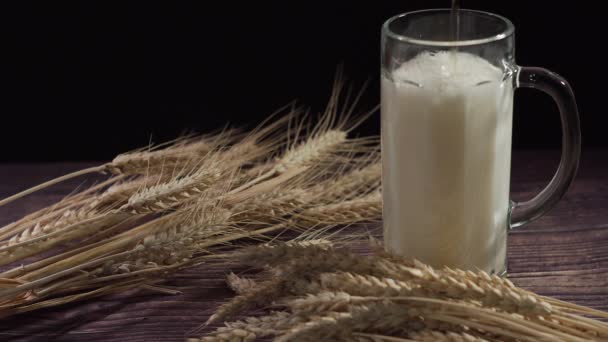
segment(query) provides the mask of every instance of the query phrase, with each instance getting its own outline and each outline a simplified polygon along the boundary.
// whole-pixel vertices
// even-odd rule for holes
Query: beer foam
[[[502,71],[484,59],[468,53],[452,51],[442,51],[438,52],[423,52],[412,59],[404,63],[392,73],[392,77],[394,82],[412,82],[426,89],[443,92],[444,91],[470,91],[470,87],[476,86],[485,82],[493,82],[500,81],[502,77]]]

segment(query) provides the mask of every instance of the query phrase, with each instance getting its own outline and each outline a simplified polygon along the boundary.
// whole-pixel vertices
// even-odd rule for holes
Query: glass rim
[[[475,15],[483,15],[491,17],[501,21],[506,24],[506,28],[503,32],[483,38],[466,40],[456,40],[452,41],[438,40],[430,40],[420,39],[396,33],[390,29],[390,25],[396,21],[415,14],[419,14],[444,13],[452,10],[448,8],[441,8],[437,9],[427,9],[408,12],[396,15],[386,20],[382,26],[383,34],[389,37],[400,41],[419,45],[443,47],[456,47],[478,45],[489,43],[501,40],[511,36],[514,32],[514,25],[510,20],[503,16],[489,12],[469,9],[460,9],[460,11],[474,14]]]

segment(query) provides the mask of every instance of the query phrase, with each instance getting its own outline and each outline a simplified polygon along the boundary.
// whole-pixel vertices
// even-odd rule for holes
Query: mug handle
[[[562,151],[560,163],[554,176],[548,185],[537,195],[533,199],[524,202],[512,203],[511,212],[511,228],[515,228],[525,224],[541,216],[552,207],[563,197],[576,174],[580,158],[581,140],[579,117],[574,94],[568,82],[560,76],[544,68],[532,67],[518,67],[516,74],[516,88],[524,87],[538,89],[550,95],[558,106],[561,118],[562,132]]]

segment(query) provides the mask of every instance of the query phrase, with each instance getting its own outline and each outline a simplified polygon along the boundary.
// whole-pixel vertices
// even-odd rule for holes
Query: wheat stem
[[[356,332],[352,334],[352,335],[356,337],[360,337],[367,338],[372,341],[375,342],[383,341],[396,342],[412,342],[421,341],[419,340],[414,340],[406,338],[397,337],[381,335],[380,334],[364,333]]]
[[[73,277],[56,282],[49,286],[42,289],[36,290],[35,293],[37,297],[42,298],[49,294],[54,292],[58,289],[62,289],[67,288],[69,284],[86,278],[90,275],[85,273],[84,274],[80,274]]]
[[[104,164],[104,165],[92,167],[76,171],[62,176],[45,182],[25,190],[1,200],[0,201],[0,206],[2,206],[35,192],[70,179],[87,174],[106,171],[108,164]]]
[[[0,308],[0,318],[12,315],[36,310],[44,308],[52,307],[75,301],[97,297],[114,292],[118,292],[135,287],[143,282],[142,280],[128,281],[129,282],[112,284],[87,292],[75,294],[57,298],[54,298],[26,305],[10,308]]]
[[[26,265],[21,265],[14,268],[6,271],[0,274],[0,278],[14,278],[49,265],[57,261],[62,260],[69,257],[77,254],[81,252],[101,245],[105,243],[105,241],[97,241],[99,242],[89,245],[85,245],[81,247],[76,248],[54,256],[42,259]]]
[[[63,270],[47,277],[25,283],[25,284],[17,286],[11,289],[0,290],[0,298],[6,297],[12,295],[29,290],[31,290],[72,273],[82,269],[94,266],[115,258],[127,255],[135,252],[137,250],[133,250],[115,254],[87,262],[74,267]]]
[[[598,310],[588,307],[581,306],[576,304],[563,301],[555,298],[540,296],[543,300],[565,311],[568,311],[578,313],[588,314],[604,318],[608,318],[608,312]]]
[[[564,313],[555,317],[555,318],[560,321],[583,329],[587,329],[591,331],[597,331],[604,336],[608,336],[608,323],[603,322],[594,320],[583,316],[576,316],[568,313]]]
[[[462,318],[450,316],[442,314],[433,314],[431,318],[455,324],[459,324],[461,325],[496,334],[500,336],[504,336],[513,338],[519,341],[528,341],[533,342],[538,341],[542,338],[547,338],[547,336],[538,336],[538,334],[534,333],[533,336],[523,335],[521,333],[517,332],[498,326],[494,326],[475,321],[468,318]],[[512,328],[511,326],[508,328]]]

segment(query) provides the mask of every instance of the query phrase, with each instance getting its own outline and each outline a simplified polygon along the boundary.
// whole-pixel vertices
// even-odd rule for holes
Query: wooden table
[[[579,173],[572,187],[563,200],[550,212],[540,219],[522,228],[512,231],[509,242],[509,277],[518,285],[539,293],[608,311],[608,150],[584,151]],[[205,265],[176,274],[169,283],[180,287],[184,294],[174,296],[142,292],[123,294],[30,313],[0,321],[0,341],[183,341],[188,332],[204,321],[218,304],[232,295],[224,286],[224,277],[228,270]],[[514,152],[512,184],[512,191],[514,200],[530,198],[548,182],[559,161],[559,154],[553,151]],[[60,164],[14,164],[0,166],[0,197],[4,197],[26,187],[70,171],[91,165],[91,163],[64,163]],[[73,189],[77,183],[67,183],[44,191],[0,209],[0,223],[7,223],[43,205],[57,200]]]

